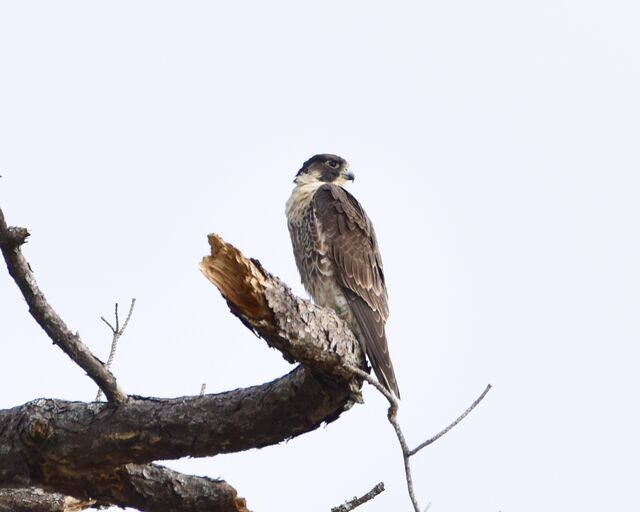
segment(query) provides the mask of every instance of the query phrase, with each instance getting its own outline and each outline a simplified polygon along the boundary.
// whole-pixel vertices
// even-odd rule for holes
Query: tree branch
[[[96,500],[79,500],[75,498],[56,493],[49,493],[39,488],[11,488],[9,489],[0,489],[0,512],[79,512],[94,505]]]
[[[198,512],[204,510],[214,512],[248,512],[245,499],[238,497],[236,490],[225,481],[203,477],[182,474],[165,467],[154,465],[128,465],[120,473],[123,497],[118,500],[118,494],[109,487],[105,496],[107,503],[136,508],[150,512],[164,512],[168,510],[175,512]]]
[[[130,464],[109,473],[79,473],[76,480],[71,482],[67,479],[66,484],[72,484],[68,491],[77,493],[80,489],[84,495],[92,497],[96,502],[96,506],[110,506],[129,507],[150,512],[164,512],[168,510],[175,512],[198,512],[204,510],[214,512],[248,512],[244,498],[238,497],[237,492],[231,485],[222,480],[183,474],[165,467],[153,464],[141,465]]]
[[[415,493],[410,463],[410,457],[415,454],[423,448],[431,444],[448,432],[464,419],[482,400],[492,387],[489,383],[483,392],[461,416],[440,432],[431,438],[412,450],[409,447],[397,417],[397,413],[399,408],[399,403],[395,396],[380,384],[376,379],[357,367],[349,367],[349,370],[371,384],[381,393],[386,397],[390,405],[388,412],[388,419],[393,427],[402,451],[408,493],[415,512],[421,512]],[[425,510],[429,509],[430,503]]]
[[[76,512],[91,507],[113,506],[130,507],[151,512],[198,512],[204,510],[215,512],[248,512],[245,500],[237,496],[237,491],[225,481],[183,474],[162,466],[153,464],[145,465],[130,464],[109,472],[82,472],[71,475],[59,486],[77,497],[55,493],[51,493],[39,488],[0,489],[0,512]]]
[[[132,315],[136,300],[135,298],[132,298],[129,310],[124,323],[120,328],[119,317],[119,306],[116,301],[114,309],[115,323],[115,327],[107,320],[103,317],[100,319],[110,328],[113,336],[110,351],[106,365],[105,365],[108,370],[110,369],[116,354],[119,339],[122,336],[128,325]],[[101,400],[102,390],[98,389],[95,400],[96,402]]]
[[[346,323],[332,311],[295,296],[286,284],[266,271],[257,259],[248,259],[234,246],[227,243],[217,234],[209,234],[208,239],[212,254],[203,258],[200,264],[201,271],[215,285],[226,300],[231,310],[247,327],[260,336],[272,347],[277,348],[288,362],[298,361],[326,377],[330,377],[336,382],[350,382],[355,399],[360,399],[361,379],[355,379],[349,367],[366,367],[365,359],[359,343]]]
[[[115,409],[103,403],[86,403],[41,399],[0,413],[0,486],[46,485],[59,473],[58,478],[70,471],[78,472],[113,468],[129,463],[144,463],[190,456],[211,456],[275,444],[312,430],[337,418],[350,399],[349,387],[331,385],[302,366],[286,376],[266,384],[219,394],[168,399],[156,399],[133,397],[126,403]]]
[[[362,496],[358,498],[357,497],[338,506],[331,509],[331,512],[348,512],[369,501],[374,498],[385,490],[384,482],[379,482],[368,492]]]
[[[312,430],[324,423],[333,421],[359,397],[361,382],[347,368],[364,364],[364,357],[358,343],[349,329],[333,312],[297,298],[283,283],[263,270],[258,261],[246,259],[237,249],[213,235],[212,254],[203,261],[203,272],[218,284],[231,309],[245,324],[284,354],[286,359],[305,362],[288,375],[266,384],[219,394],[167,399],[132,397],[116,408],[104,403],[86,403],[41,399],[0,413],[0,487],[39,487],[80,497],[89,484],[76,476],[86,474],[96,481],[113,478],[113,473],[128,464],[146,464],[158,459],[174,459],[186,456],[209,456],[271,445]]]
[[[488,384],[485,389],[477,399],[469,406],[465,412],[460,415],[457,419],[440,432],[431,438],[425,441],[413,449],[408,452],[408,456],[410,457],[414,455],[425,447],[431,444],[447,433],[462,421],[484,398],[489,391],[492,387],[491,384]]]
[[[30,233],[24,228],[9,228],[6,224],[2,210],[0,208],[0,245],[9,273],[17,284],[28,305],[31,315],[47,334],[54,344],[58,345],[65,353],[89,375],[104,392],[109,401],[120,404],[127,400],[127,396],[119,387],[115,378],[99,359],[95,357],[77,334],[72,333],[64,322],[47,301],[44,295],[37,285],[29,264],[22,254],[20,247],[26,240]]]

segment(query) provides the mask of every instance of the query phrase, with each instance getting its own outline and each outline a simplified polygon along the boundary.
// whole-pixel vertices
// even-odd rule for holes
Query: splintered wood
[[[244,319],[254,324],[271,318],[271,313],[264,294],[265,288],[266,276],[254,261],[247,258],[234,246],[226,242],[218,234],[212,233],[207,236],[211,250],[211,254],[202,258],[199,267],[202,273],[217,287],[232,309],[236,309]]]

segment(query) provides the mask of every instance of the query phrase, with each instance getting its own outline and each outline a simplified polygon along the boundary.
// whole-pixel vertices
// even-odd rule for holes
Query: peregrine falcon
[[[378,379],[383,386],[399,398],[399,391],[387,345],[385,323],[388,317],[388,302],[382,263],[374,230],[371,222],[361,205],[342,185],[355,179],[347,162],[341,157],[330,154],[318,154],[306,161],[294,179],[295,186],[286,206],[286,214],[296,262],[303,285],[317,304],[332,309],[348,323],[367,355]]]

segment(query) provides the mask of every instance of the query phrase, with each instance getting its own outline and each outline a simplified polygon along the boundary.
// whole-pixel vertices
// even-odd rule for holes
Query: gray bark
[[[0,209],[0,245],[8,268],[29,304],[32,315],[55,342],[101,386],[110,401],[106,403],[40,399],[0,412],[0,510],[70,511],[95,506],[126,506],[148,511],[247,511],[245,501],[224,481],[186,475],[152,464],[154,460],[209,456],[267,446],[305,433],[336,419],[359,399],[362,382],[347,367],[366,367],[362,350],[349,329],[334,313],[294,296],[286,285],[216,235],[208,236],[213,253],[202,260],[201,271],[216,285],[237,317],[271,346],[279,350],[288,361],[303,363],[289,374],[266,384],[210,395],[175,398],[151,398],[128,396],[118,386],[114,377],[58,317],[39,290],[20,248],[28,233],[22,228],[8,228]]]

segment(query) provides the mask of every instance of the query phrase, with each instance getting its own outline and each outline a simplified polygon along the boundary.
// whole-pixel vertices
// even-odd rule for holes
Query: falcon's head
[[[298,186],[315,183],[331,183],[342,186],[348,182],[354,180],[354,174],[350,171],[348,162],[339,156],[331,154],[318,154],[306,161],[295,177],[294,182]]]

